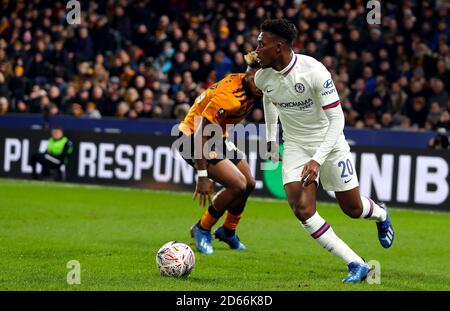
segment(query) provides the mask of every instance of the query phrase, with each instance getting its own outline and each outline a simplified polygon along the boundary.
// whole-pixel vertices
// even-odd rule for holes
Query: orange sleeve
[[[232,111],[239,108],[240,104],[235,97],[231,94],[227,92],[216,92],[210,99],[205,108],[202,112],[202,117],[208,119],[211,123],[216,124],[220,124],[222,120],[224,120],[228,112]]]

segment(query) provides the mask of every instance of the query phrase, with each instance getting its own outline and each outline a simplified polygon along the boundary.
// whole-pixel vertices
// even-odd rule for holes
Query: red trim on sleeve
[[[323,107],[322,106],[323,110],[325,110],[336,107],[336,105],[337,107],[340,103],[339,99],[338,101],[332,103],[324,106]]]

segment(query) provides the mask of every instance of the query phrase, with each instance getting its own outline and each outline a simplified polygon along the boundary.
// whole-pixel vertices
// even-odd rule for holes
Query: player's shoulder
[[[296,54],[298,58],[300,66],[297,67],[300,68],[301,71],[310,70],[315,73],[317,70],[327,70],[325,66],[319,61],[313,57],[303,54]]]
[[[229,73],[231,74],[227,74],[220,82],[231,83],[241,83],[242,79],[245,75],[245,73]]]
[[[219,81],[217,89],[220,90],[230,91],[236,88],[238,88],[242,87],[242,80],[245,75],[246,74],[240,73],[233,73],[227,75],[220,81]]]
[[[272,68],[261,68],[255,73],[254,77],[255,85],[260,89],[262,89],[265,84],[271,77],[273,73],[274,72]]]
[[[242,78],[241,74],[229,74],[224,77],[224,78],[210,86],[207,90],[210,96],[215,96],[221,94],[231,93],[237,89],[242,87]]]
[[[301,54],[297,54],[299,57],[299,64],[298,69],[303,76],[306,76],[313,81],[321,81],[330,77],[330,73],[326,67],[322,63],[316,59],[310,56]]]
[[[213,101],[225,102],[233,106],[237,100],[235,95],[245,92],[245,91],[242,85],[242,79],[245,74],[229,74],[217,83],[208,89],[209,93],[209,99]]]

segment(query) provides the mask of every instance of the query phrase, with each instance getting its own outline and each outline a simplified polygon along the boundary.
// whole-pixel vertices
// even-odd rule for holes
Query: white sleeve
[[[329,72],[321,63],[321,67],[315,76],[314,87],[318,101],[329,121],[329,126],[324,139],[320,146],[314,155],[312,159],[322,165],[332,150],[343,131],[345,124],[345,119],[341,105],[340,106],[339,96],[332,80]]]
[[[329,126],[324,139],[320,146],[312,158],[321,165],[322,165],[332,150],[343,131],[345,124],[345,119],[341,105],[337,105],[337,106],[330,109],[323,110],[325,113],[329,121]]]
[[[330,73],[323,64],[319,63],[319,66],[315,72],[313,79],[313,85],[315,93],[320,105],[324,110],[335,107],[339,104],[339,96],[332,79]]]
[[[263,95],[263,99],[264,113],[266,128],[266,140],[267,142],[272,141],[277,141],[278,117],[278,113],[276,109],[270,100],[271,99],[268,99],[266,95]]]

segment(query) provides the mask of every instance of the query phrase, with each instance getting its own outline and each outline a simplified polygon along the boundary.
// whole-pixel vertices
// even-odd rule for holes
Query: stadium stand
[[[69,25],[66,21],[66,1],[1,1],[0,6],[0,115],[6,113],[62,115],[71,115],[77,118],[100,118],[104,117],[178,119],[183,118],[195,98],[205,89],[230,72],[241,72],[246,69],[243,54],[255,48],[260,23],[267,17],[286,18],[294,22],[300,31],[294,46],[296,52],[307,54],[321,60],[332,73],[344,107],[347,125],[359,128],[387,128],[406,131],[450,129],[450,24],[449,3],[445,1],[383,1],[381,25],[369,25],[366,21],[367,10],[364,1],[305,1],[299,0],[257,1],[190,1],[186,0],[146,1],[80,1],[83,25]],[[248,121],[257,123],[264,122],[260,105],[248,117]]]

